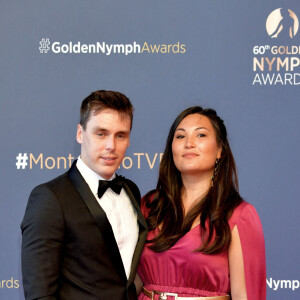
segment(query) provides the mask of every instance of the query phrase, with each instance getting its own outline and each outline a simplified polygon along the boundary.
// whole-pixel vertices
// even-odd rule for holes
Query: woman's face
[[[182,175],[189,175],[196,174],[194,175],[212,176],[214,170],[216,159],[221,157],[221,148],[217,143],[215,131],[208,117],[207,117],[197,113],[189,115],[182,120],[178,126],[173,137],[172,148],[173,158],[176,168],[180,171]]]

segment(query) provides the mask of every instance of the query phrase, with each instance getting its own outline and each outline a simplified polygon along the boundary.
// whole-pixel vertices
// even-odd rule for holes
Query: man
[[[147,234],[147,226],[139,208],[140,198],[139,190],[133,182],[115,174],[129,145],[133,113],[133,108],[128,98],[119,92],[101,90],[92,93],[82,102],[80,123],[77,127],[77,140],[81,145],[81,155],[73,164],[69,171],[51,181],[36,187],[31,193],[21,227],[23,236],[22,241],[22,262],[23,284],[26,299],[96,300],[131,300],[136,299],[136,289],[133,283],[138,263]]]

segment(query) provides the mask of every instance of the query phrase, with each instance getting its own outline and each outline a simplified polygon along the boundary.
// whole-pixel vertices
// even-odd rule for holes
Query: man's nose
[[[108,150],[113,151],[115,148],[115,138],[113,136],[109,136],[106,141],[106,150]]]

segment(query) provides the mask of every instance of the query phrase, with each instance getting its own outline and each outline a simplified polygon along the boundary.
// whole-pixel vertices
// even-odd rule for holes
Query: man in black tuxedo
[[[140,192],[136,185],[131,181],[115,174],[129,145],[133,113],[133,108],[128,98],[119,92],[101,90],[93,93],[83,100],[81,107],[81,118],[77,128],[77,140],[81,145],[81,155],[66,173],[44,184],[37,186],[30,195],[24,218],[21,225],[22,233],[22,267],[24,291],[26,299],[94,300],[132,300],[137,299],[134,278],[147,233],[147,226],[139,208],[140,200]]]

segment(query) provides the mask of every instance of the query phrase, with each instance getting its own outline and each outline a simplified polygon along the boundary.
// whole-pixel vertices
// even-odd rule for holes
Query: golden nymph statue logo
[[[299,23],[298,19],[296,15],[292,10],[284,8],[278,8],[270,13],[266,21],[266,28],[268,35],[272,38],[289,38],[293,39],[297,33],[299,28]]]
[[[297,16],[291,9],[283,8],[279,8],[272,11],[267,18],[266,23],[266,29],[269,36],[272,40],[268,39],[268,41],[260,44],[255,44],[252,49],[253,57],[252,71],[254,72],[254,78],[251,85],[279,85],[286,86],[290,85],[295,86],[300,86],[300,46],[295,38],[299,28],[299,22]]]

